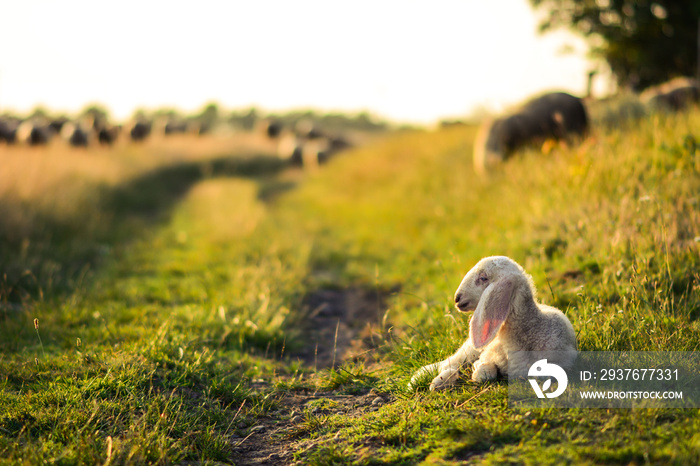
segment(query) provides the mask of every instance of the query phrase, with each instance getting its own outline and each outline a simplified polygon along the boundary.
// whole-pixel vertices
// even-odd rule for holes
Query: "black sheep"
[[[584,135],[588,128],[588,118],[585,108],[581,99],[563,92],[556,92],[542,95],[527,102],[517,111],[509,115],[501,117],[483,125],[476,139],[474,149],[474,161],[475,169],[479,172],[484,172],[491,166],[510,157],[515,151],[524,146],[543,142],[548,139],[562,140],[567,138],[570,134]]]

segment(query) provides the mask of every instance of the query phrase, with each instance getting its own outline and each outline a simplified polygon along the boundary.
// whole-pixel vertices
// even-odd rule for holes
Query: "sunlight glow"
[[[127,118],[137,108],[173,107],[186,111],[196,110],[212,100],[229,109],[257,106],[268,111],[310,107],[323,110],[368,111],[399,121],[427,123],[443,117],[465,116],[477,108],[497,109],[544,90],[561,89],[582,95],[585,91],[587,71],[594,66],[585,59],[585,43],[562,31],[538,37],[535,17],[526,0],[478,1],[361,1],[342,3],[317,0],[289,1],[202,1],[198,2],[134,1],[111,2],[26,0],[6,3],[0,22],[0,43],[9,44],[0,54],[0,110],[27,111],[39,104],[53,110],[74,112],[90,103],[105,104],[116,118]],[[565,56],[559,52],[565,44],[575,51]]]

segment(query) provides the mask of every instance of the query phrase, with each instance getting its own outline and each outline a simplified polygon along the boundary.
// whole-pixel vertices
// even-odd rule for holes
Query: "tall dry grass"
[[[140,145],[122,140],[113,147],[92,146],[86,149],[71,147],[59,140],[42,147],[0,145],[0,302],[16,303],[31,295],[45,294],[48,286],[62,288],[108,251],[117,235],[122,235],[130,210],[137,210],[141,203],[151,210],[165,202],[173,191],[186,191],[197,178],[213,174],[209,163],[225,164],[226,160],[274,156],[276,144],[256,133],[238,133],[229,135],[153,137]],[[161,194],[161,182],[168,182],[169,193]]]

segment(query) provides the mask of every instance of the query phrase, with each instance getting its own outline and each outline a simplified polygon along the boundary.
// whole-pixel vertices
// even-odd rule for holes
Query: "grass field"
[[[520,410],[508,408],[506,382],[479,384],[467,381],[446,392],[408,391],[406,385],[416,368],[449,355],[466,339],[468,318],[453,309],[453,294],[463,275],[483,256],[510,255],[533,275],[541,300],[564,310],[578,333],[579,350],[696,351],[700,342],[700,112],[655,116],[621,130],[598,128],[579,145],[523,153],[487,179],[477,177],[470,166],[474,127],[389,134],[340,156],[314,172],[290,169],[254,141],[154,143],[86,153],[49,149],[0,148],[0,463],[117,464],[145,463],[264,464],[455,464],[462,462],[548,464],[694,464],[700,462],[700,415],[697,410],[649,409]]]

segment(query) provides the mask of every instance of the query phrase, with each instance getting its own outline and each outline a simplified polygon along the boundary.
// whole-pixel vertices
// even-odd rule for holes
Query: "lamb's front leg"
[[[480,351],[474,348],[469,338],[458,351],[443,361],[424,366],[417,371],[413,376],[408,386],[409,390],[415,389],[417,382],[428,374],[433,374],[437,372],[437,376],[432,381],[429,387],[431,391],[444,389],[454,384],[459,377],[459,372],[461,368],[475,361],[479,358]]]
[[[493,380],[497,378],[499,371],[504,375],[507,375],[508,363],[508,359],[506,354],[499,345],[492,345],[483,351],[478,359],[473,365],[472,380],[476,382],[483,382]]]

